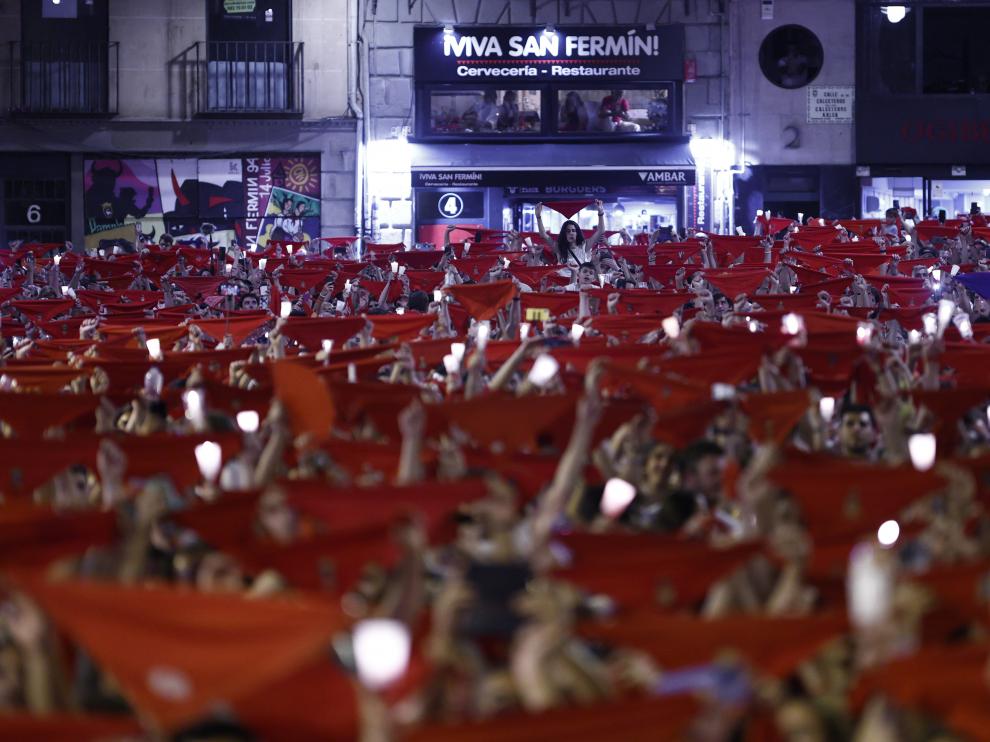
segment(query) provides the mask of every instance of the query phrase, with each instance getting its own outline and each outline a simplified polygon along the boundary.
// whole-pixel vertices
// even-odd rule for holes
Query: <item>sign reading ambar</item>
[[[695,170],[690,168],[623,169],[615,168],[593,168],[573,170],[547,169],[461,170],[424,168],[412,170],[412,186],[417,188],[476,187],[511,187],[530,186],[538,188],[575,188],[587,190],[596,186],[615,187],[654,185],[686,186],[695,184]]]
[[[455,27],[450,31],[435,27],[417,27],[414,32],[415,77],[417,82],[456,82],[468,79],[525,78],[532,80],[578,77],[590,80],[612,80],[666,81],[683,79],[684,30],[682,26],[662,26],[649,30],[644,26],[563,27],[555,30],[529,26]]]

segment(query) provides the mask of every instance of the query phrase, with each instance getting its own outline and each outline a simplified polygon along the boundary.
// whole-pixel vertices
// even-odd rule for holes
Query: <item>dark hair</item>
[[[419,290],[417,290],[410,293],[407,302],[407,308],[414,311],[425,312],[428,310],[430,300],[426,292]]]
[[[585,241],[583,232],[577,222],[569,219],[563,223],[558,234],[556,252],[559,263],[566,263],[569,256],[569,248],[565,234],[568,227],[573,225],[576,230],[576,235],[575,244],[582,247]]]
[[[244,301],[248,298],[254,298],[260,306],[261,301],[259,296],[251,292],[240,295],[238,306],[242,308]]]
[[[872,425],[876,426],[876,421],[873,410],[870,406],[862,404],[849,402],[843,405],[841,411],[839,418],[841,420],[846,414],[854,414],[859,415],[865,412],[869,417]]]
[[[678,456],[678,467],[682,475],[693,470],[701,460],[709,456],[722,457],[725,452],[721,446],[714,442],[706,439],[702,439],[689,444],[686,448],[682,450]]]
[[[579,264],[578,269],[589,268],[593,270],[597,270],[595,264],[589,261],[586,261]]]

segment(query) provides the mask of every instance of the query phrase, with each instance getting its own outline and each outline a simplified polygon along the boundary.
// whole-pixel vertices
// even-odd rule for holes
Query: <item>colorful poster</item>
[[[83,201],[87,235],[110,231],[118,231],[126,225],[134,224],[149,214],[162,214],[162,208],[158,193],[156,165],[154,160],[89,160],[84,163]]]
[[[320,158],[316,156],[280,157],[266,154],[241,158],[107,159],[85,161],[84,204],[86,245],[95,248],[101,240],[138,240],[141,234],[147,242],[157,242],[162,234],[169,233],[180,243],[194,243],[203,239],[201,225],[207,221],[216,227],[211,241],[229,244],[234,238],[244,245],[267,244],[268,240],[290,240],[309,239],[319,236],[321,201]]]

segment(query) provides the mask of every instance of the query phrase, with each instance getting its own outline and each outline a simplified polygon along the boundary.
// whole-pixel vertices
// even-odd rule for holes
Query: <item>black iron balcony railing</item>
[[[196,53],[197,99],[199,115],[234,115],[301,116],[304,110],[303,59],[303,42],[266,42],[234,41],[228,42],[199,42],[195,45]]]
[[[118,113],[119,85],[119,44],[115,42],[14,42],[9,43],[10,56],[9,73],[10,108],[12,114],[38,115],[111,116]]]

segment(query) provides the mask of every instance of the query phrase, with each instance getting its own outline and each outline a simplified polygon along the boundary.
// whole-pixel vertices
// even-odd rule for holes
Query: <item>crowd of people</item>
[[[98,256],[68,245],[14,244],[0,258],[0,738],[15,740],[784,740],[792,742],[990,740],[990,519],[990,383],[990,231],[979,212],[936,221],[896,208],[884,220],[757,216],[752,235],[610,233],[599,201],[543,203],[535,233],[450,227],[443,248],[425,251],[340,237],[297,243],[271,241],[264,250],[143,243]],[[598,209],[598,229],[586,233],[572,218],[583,208]],[[556,236],[543,228],[544,207],[568,218]]]

